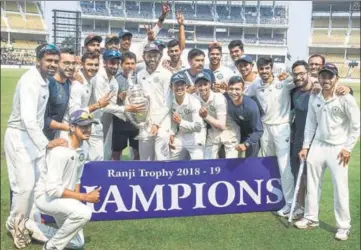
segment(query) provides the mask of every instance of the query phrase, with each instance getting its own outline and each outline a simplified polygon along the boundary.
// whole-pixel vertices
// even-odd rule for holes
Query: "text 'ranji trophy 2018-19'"
[[[137,140],[147,140],[150,136],[148,131],[150,128],[150,115],[149,111],[150,105],[150,99],[149,95],[146,95],[140,84],[135,84],[132,79],[133,72],[129,72],[128,81],[129,87],[126,93],[127,93],[124,102],[125,106],[130,104],[132,105],[145,104],[144,111],[134,113],[136,112],[126,112],[127,117],[130,121],[132,123],[139,129],[139,134],[134,138]]]

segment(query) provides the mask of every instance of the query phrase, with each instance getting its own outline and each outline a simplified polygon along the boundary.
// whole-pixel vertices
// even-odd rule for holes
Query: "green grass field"
[[[349,169],[350,206],[352,221],[351,236],[347,242],[339,242],[334,240],[335,224],[333,209],[333,199],[332,184],[329,171],[327,171],[324,181],[320,207],[320,225],[319,229],[301,231],[294,228],[286,229],[287,221],[274,216],[271,212],[191,217],[159,219],[129,220],[125,221],[95,222],[88,223],[85,228],[85,250],[136,250],[140,249],[163,250],[197,250],[278,249],[360,249],[360,144],[358,143],[352,154],[352,159]],[[10,112],[14,90],[19,77],[23,70],[7,70],[1,69],[1,165],[1,250],[14,249],[11,237],[6,234],[5,222],[9,212],[9,187],[7,171],[3,147],[3,138]],[[352,85],[358,102],[360,98],[360,85]],[[27,249],[41,249],[41,244],[32,244]]]

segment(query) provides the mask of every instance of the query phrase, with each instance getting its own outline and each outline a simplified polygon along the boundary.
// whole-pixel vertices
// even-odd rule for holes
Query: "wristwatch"
[[[247,142],[245,142],[244,144],[248,149],[250,146],[251,145]]]

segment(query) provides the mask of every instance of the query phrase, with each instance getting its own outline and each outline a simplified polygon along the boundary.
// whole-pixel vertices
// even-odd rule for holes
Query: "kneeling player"
[[[197,94],[201,102],[202,107],[200,110],[199,114],[207,124],[207,136],[204,157],[206,159],[214,159],[218,158],[218,152],[221,146],[224,145],[226,158],[237,158],[238,154],[236,146],[240,136],[234,123],[227,122],[227,102],[225,96],[220,93],[216,93],[211,90],[211,77],[206,71],[197,75],[195,82],[195,85],[197,89]]]
[[[202,118],[198,115],[201,108],[200,101],[194,96],[186,92],[187,86],[187,79],[184,73],[177,73],[172,76],[171,82],[174,95],[172,106],[172,134],[170,138],[171,158],[173,160],[181,160],[185,159],[188,150],[191,159],[203,159],[203,154],[206,135],[206,128]]]
[[[30,219],[26,221],[25,228],[35,240],[46,242],[42,250],[47,250],[54,249],[61,250],[65,248],[78,249],[83,247],[84,243],[84,238],[82,230],[83,226],[91,219],[91,211],[83,202],[95,203],[99,201],[99,192],[100,188],[88,193],[80,193],[80,179],[82,175],[85,158],[85,155],[81,146],[84,140],[88,140],[91,132],[91,125],[96,122],[89,113],[85,110],[80,109],[73,112],[70,116],[69,122],[70,126],[70,132],[68,137],[69,143],[69,147],[57,147],[47,153],[46,165],[40,176],[40,179],[35,189],[35,203],[41,212],[48,215],[53,216],[59,229],[36,223]]]

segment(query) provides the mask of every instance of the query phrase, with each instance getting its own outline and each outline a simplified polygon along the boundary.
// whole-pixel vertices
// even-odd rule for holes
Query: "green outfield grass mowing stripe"
[[[326,172],[323,188],[320,207],[320,229],[301,231],[294,228],[286,229],[287,221],[277,217],[270,212],[259,213],[237,214],[177,218],[95,222],[88,223],[85,228],[85,250],[140,250],[145,249],[150,250],[224,250],[249,249],[253,250],[268,249],[286,250],[297,249],[360,249],[360,144],[358,143],[352,154],[352,159],[349,169],[350,205],[352,220],[352,229],[350,239],[345,242],[338,242],[333,239],[335,227],[335,223],[333,211],[333,192],[329,171]],[[6,165],[3,148],[3,137],[10,111],[15,86],[22,70],[2,70],[1,75],[1,160],[1,249],[14,249],[11,239],[7,234],[5,228],[5,221],[9,212],[9,186]],[[359,103],[360,85],[352,85],[355,95]],[[40,244],[32,244],[26,249],[33,250],[42,248]]]

